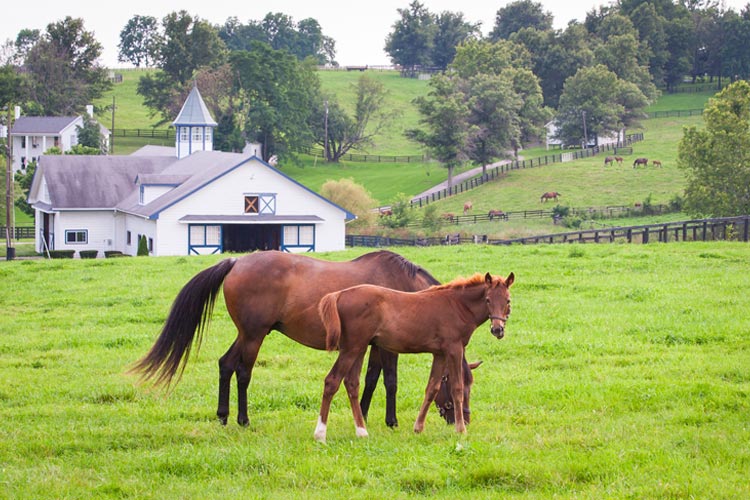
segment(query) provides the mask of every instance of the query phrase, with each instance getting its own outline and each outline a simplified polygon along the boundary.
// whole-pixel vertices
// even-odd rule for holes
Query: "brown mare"
[[[624,160],[622,157],[616,156],[615,155],[615,160],[619,165],[623,165],[622,164]]]
[[[505,214],[502,210],[490,210],[488,213],[488,217],[490,221],[494,219],[495,218],[501,218],[507,220],[509,215]]]
[[[194,276],[177,295],[161,332],[153,347],[132,369],[156,384],[169,386],[176,375],[178,380],[187,362],[193,344],[198,347],[209,322],[214,303],[222,284],[227,309],[238,330],[237,338],[225,355],[219,360],[220,381],[217,415],[224,425],[229,414],[229,396],[232,375],[236,373],[238,388],[238,424],[248,425],[247,391],[258,352],[266,336],[274,329],[305,346],[323,350],[326,346],[326,333],[317,311],[318,300],[327,293],[363,283],[377,284],[404,291],[417,291],[439,283],[427,271],[397,254],[387,251],[372,252],[346,262],[328,262],[303,255],[266,251],[224,260]],[[397,426],[395,399],[397,387],[397,355],[375,348],[371,352],[365,390],[362,413],[367,414],[371,397],[382,367],[386,389],[386,425]]]
[[[314,436],[317,441],[325,442],[331,402],[343,379],[346,388],[355,423],[357,437],[367,436],[365,421],[358,403],[359,375],[368,345],[372,344],[390,352],[407,353],[432,353],[433,361],[424,399],[414,426],[414,432],[422,432],[428,409],[440,389],[442,376],[446,371],[452,382],[451,394],[455,408],[455,430],[461,433],[466,432],[464,417],[464,377],[462,373],[462,362],[465,348],[477,327],[490,319],[491,333],[498,339],[503,338],[506,322],[510,313],[510,287],[514,281],[513,272],[505,279],[487,275],[478,274],[414,293],[407,293],[370,285],[361,285],[329,294],[320,301],[319,312],[326,331],[326,349],[331,350],[339,349],[339,355],[325,381],[320,413]]]
[[[604,165],[605,167],[608,165],[612,165],[615,160],[615,158],[611,156],[607,156],[604,160]]]
[[[552,199],[556,201],[561,195],[560,193],[556,192],[545,192],[541,197],[540,201],[546,201]]]
[[[648,164],[648,159],[643,157],[639,158],[636,158],[633,164],[633,168],[635,168],[640,165],[644,166],[645,168]]]
[[[657,167],[662,167],[662,165],[661,161],[657,160],[652,160],[652,166]]]
[[[463,210],[463,214],[465,215],[470,211],[473,209],[473,204],[471,201],[467,201],[469,202],[464,203]]]

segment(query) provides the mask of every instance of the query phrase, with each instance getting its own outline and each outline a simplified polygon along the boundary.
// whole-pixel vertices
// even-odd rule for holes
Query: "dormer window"
[[[243,198],[245,199],[244,207],[244,214],[255,214],[259,213],[259,207],[258,203],[259,201],[259,197],[255,195],[247,195]]]
[[[244,214],[267,214],[272,215],[276,213],[276,195],[273,193],[264,193],[260,194],[248,194],[244,195]]]

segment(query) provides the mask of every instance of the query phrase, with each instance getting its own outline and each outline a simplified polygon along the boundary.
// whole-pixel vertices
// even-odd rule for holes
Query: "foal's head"
[[[437,394],[434,401],[441,417],[449,424],[455,424],[455,409],[452,397],[452,383],[447,373],[442,376],[440,389]],[[467,424],[470,423],[470,411],[469,402],[471,390],[474,381],[472,371],[482,363],[482,361],[469,363],[464,359],[462,363],[464,402],[464,406],[463,410],[464,416],[464,420]]]
[[[486,294],[485,296],[488,309],[488,316],[491,322],[490,331],[497,339],[502,339],[504,335],[505,324],[511,311],[509,287],[514,283],[514,274],[511,272],[507,278],[498,277],[494,277],[488,273],[485,276]]]

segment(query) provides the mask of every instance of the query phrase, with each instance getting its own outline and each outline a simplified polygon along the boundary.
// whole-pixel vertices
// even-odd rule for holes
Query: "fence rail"
[[[364,235],[346,235],[346,246],[380,247],[389,246],[417,246],[450,245],[468,243],[479,243],[495,245],[530,244],[546,243],[550,244],[563,243],[608,243],[619,242],[636,243],[694,241],[716,241],[725,240],[750,242],[750,215],[736,217],[716,218],[634,226],[606,228],[557,233],[505,240],[501,239],[492,239],[485,235],[475,235],[467,237],[458,234],[449,234],[444,237],[406,239]]]
[[[148,138],[171,139],[175,138],[175,128],[161,129],[155,129],[113,129],[111,132],[113,137],[139,137]]]
[[[704,109],[689,109],[687,110],[676,110],[654,111],[647,113],[648,118],[657,118],[676,117],[693,116],[697,116],[702,115]]]
[[[33,239],[35,236],[35,230],[34,226],[15,226],[13,229],[13,239],[17,240],[22,239]],[[5,238],[6,232],[6,226],[0,226],[0,234],[2,234],[2,237]]]

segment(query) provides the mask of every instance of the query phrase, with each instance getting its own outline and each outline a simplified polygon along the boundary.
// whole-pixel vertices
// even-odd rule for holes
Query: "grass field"
[[[514,273],[513,310],[505,339],[497,342],[482,325],[475,334],[466,355],[485,362],[475,373],[471,423],[467,437],[457,436],[431,409],[423,435],[411,431],[429,371],[430,355],[405,355],[399,362],[399,429],[385,428],[383,387],[375,393],[367,439],[356,439],[346,398],[340,392],[334,400],[327,445],[319,445],[312,438],[325,376],[336,355],[307,349],[274,332],[265,340],[250,388],[250,427],[220,426],[215,418],[217,361],[236,335],[220,298],[205,342],[169,398],[136,385],[125,369],[149,349],[177,291],[197,272],[220,259],[216,256],[0,263],[0,299],[4,311],[0,323],[0,498],[310,498],[314,499],[387,498],[585,498],[747,498],[750,494],[747,472],[750,468],[750,352],[747,281],[750,246],[741,243],[679,244],[504,247],[470,246],[398,250],[444,281],[478,272]],[[363,254],[362,248],[318,257],[340,260]]]

